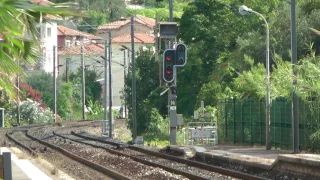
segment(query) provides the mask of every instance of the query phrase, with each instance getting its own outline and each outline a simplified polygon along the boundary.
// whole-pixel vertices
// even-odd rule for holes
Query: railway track
[[[91,146],[101,148],[113,153],[123,156],[129,157],[139,162],[150,165],[159,167],[164,169],[173,173],[180,174],[191,179],[212,179],[216,178],[217,173],[221,175],[228,176],[236,178],[245,179],[265,179],[260,177],[226,169],[205,164],[194,161],[192,161],[169,155],[163,154],[158,152],[135,146],[101,139],[83,135],[72,131],[71,134],[79,138],[83,138],[81,140],[73,138],[70,138],[70,135],[63,135],[54,133],[62,138],[69,139],[76,142],[81,143],[85,143]],[[88,141],[93,141],[97,143],[91,143],[84,142],[84,140]],[[102,145],[98,145],[97,142],[103,143]],[[201,174],[201,176],[197,175],[196,177],[194,174]],[[171,164],[175,164],[170,167],[168,166]],[[116,149],[122,149],[121,152]],[[109,146],[105,147],[107,143]],[[153,163],[158,161],[160,163]]]
[[[52,162],[56,162],[58,160],[62,161],[63,168],[69,172],[75,172],[75,177],[82,179],[92,179],[94,176],[94,179],[116,179],[127,180],[131,178],[102,166],[93,162],[87,160],[78,156],[73,153],[61,148],[48,143],[33,136],[29,132],[25,131],[21,132],[15,131],[16,132],[7,133],[6,136],[11,140],[26,150],[32,155],[36,157],[40,156]],[[79,170],[81,171],[75,171],[75,169]]]
[[[118,148],[122,146],[118,146],[116,149],[114,146],[107,145],[102,143],[93,142],[90,140],[88,140],[92,142],[85,141],[84,140],[86,139],[75,139],[78,137],[71,138],[70,135],[68,136],[55,133],[55,135],[56,135],[64,139],[68,139],[75,142],[80,143],[78,144],[83,144],[97,148],[103,149],[112,154],[115,154],[119,156],[128,158],[145,165],[157,168],[160,168],[171,173],[178,174],[189,179],[196,179],[203,180],[212,179],[217,176],[217,174],[212,172],[199,169],[196,169],[192,167],[189,167],[184,164],[182,165],[178,163],[163,159],[162,160],[157,157],[152,156],[144,155],[140,153],[133,152],[129,153],[128,152],[124,153],[124,148],[120,151],[116,150]],[[172,167],[168,164],[175,164],[175,168]],[[189,168],[189,172],[185,170]],[[202,175],[197,175],[200,174]]]
[[[24,133],[29,142],[41,144],[41,147],[35,148],[12,136],[16,131],[7,134],[8,138],[21,146],[31,154],[35,156],[43,155],[45,149],[51,149],[62,154],[80,163],[90,167],[110,177],[117,179],[233,179],[237,178],[242,179],[264,179],[264,178],[214,166],[173,156],[161,153],[136,146],[110,140],[101,139],[101,138],[74,132],[80,128],[85,127],[94,126],[94,122],[81,124],[72,123],[61,126],[55,126],[48,131],[45,126],[40,126],[27,129],[21,129]]]
[[[75,143],[70,142],[65,139],[60,138],[51,132],[49,131],[37,129],[33,129],[28,132],[27,135],[37,141],[41,140],[45,142],[47,146],[53,145],[58,147],[66,151],[68,151],[84,159],[94,162],[100,166],[105,167],[121,174],[126,174],[124,175],[131,178],[129,179],[189,179],[183,176],[171,173],[160,168],[156,167],[149,166],[135,161],[129,158],[126,158],[122,156],[116,156],[110,153],[107,155],[103,149],[103,152],[91,147],[91,146],[86,148],[82,146],[75,146]],[[55,128],[59,130],[64,129],[71,129],[80,126],[72,125],[73,126],[68,126]],[[45,136],[41,136],[41,138],[35,138],[34,134],[40,135],[41,134],[46,134]],[[93,125],[87,125],[84,126],[87,130],[89,126],[95,126]],[[113,160],[113,162],[110,162],[110,159]]]

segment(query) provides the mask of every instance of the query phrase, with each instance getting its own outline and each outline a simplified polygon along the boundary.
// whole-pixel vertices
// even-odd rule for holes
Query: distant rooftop
[[[83,53],[86,54],[104,54],[104,46],[103,44],[99,44],[88,42],[89,43],[84,43],[83,45],[75,46],[69,47],[71,48],[66,48],[59,50],[58,54],[61,55],[70,55],[81,54],[81,47],[83,46]]]
[[[125,18],[121,17],[118,21],[111,22],[111,23],[99,26],[98,29],[104,30],[108,30],[117,29],[124,25],[129,24],[130,22],[130,18]],[[151,18],[146,17],[139,15],[137,15],[134,17],[134,21],[145,25],[151,27],[149,28],[153,28],[155,25],[155,20]]]
[[[148,34],[143,34],[135,33],[134,36],[134,42],[137,43],[144,43],[151,44],[155,42],[154,37]],[[130,43],[131,41],[131,34],[126,34],[118,36],[112,38],[112,42],[115,43]]]
[[[58,35],[73,36],[85,36],[89,38],[87,39],[95,40],[102,39],[101,37],[95,36],[95,35],[84,32],[79,31],[75,30],[59,25],[57,28],[57,35],[60,36]]]

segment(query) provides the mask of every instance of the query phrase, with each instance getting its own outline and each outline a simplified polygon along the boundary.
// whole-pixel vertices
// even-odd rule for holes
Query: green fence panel
[[[265,145],[265,129],[266,125],[265,120],[265,100],[247,99],[242,100],[232,99],[219,100],[218,111],[218,123],[219,143],[230,143],[248,145]],[[283,98],[279,98],[272,101],[270,108],[270,137],[272,148],[291,149],[292,147],[292,114],[291,110],[292,106],[291,102]],[[299,105],[299,141],[301,150],[307,150],[320,151],[320,141],[313,141],[310,137],[311,135],[320,130],[320,102],[306,102],[300,101]]]

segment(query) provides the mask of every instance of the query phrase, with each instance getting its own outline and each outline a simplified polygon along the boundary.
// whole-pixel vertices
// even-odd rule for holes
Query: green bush
[[[22,102],[19,104],[20,110],[20,120],[23,121],[28,124],[33,124],[44,123],[53,122],[54,117],[52,113],[49,108],[43,109],[45,108],[42,108],[40,103],[37,102],[30,99],[26,99],[28,100]],[[17,107],[15,103],[15,107],[12,110],[8,112],[8,120],[11,122],[16,122],[17,114]]]

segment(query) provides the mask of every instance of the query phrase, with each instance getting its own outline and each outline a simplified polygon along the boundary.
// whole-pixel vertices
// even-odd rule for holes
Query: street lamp
[[[270,79],[269,60],[269,27],[267,22],[263,15],[243,5],[239,8],[239,12],[241,15],[245,15],[249,13],[253,13],[257,15],[262,18],[266,25],[266,150],[270,150],[271,149],[270,140]]]

